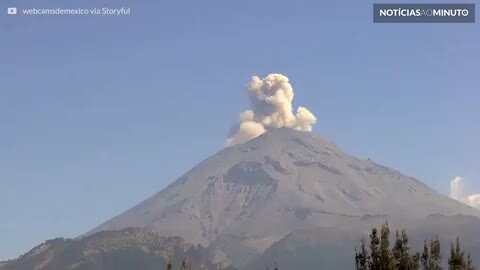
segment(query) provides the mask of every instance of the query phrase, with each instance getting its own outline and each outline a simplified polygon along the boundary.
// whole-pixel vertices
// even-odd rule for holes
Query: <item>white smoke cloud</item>
[[[455,177],[455,178],[450,181],[450,196],[451,198],[471,206],[480,209],[480,194],[466,195],[465,196],[464,189],[464,182],[462,177],[458,176]]]
[[[480,209],[480,194],[473,194],[475,195],[471,195],[467,197],[468,204],[473,207],[478,208]]]
[[[287,77],[281,74],[270,74],[263,78],[257,76],[253,76],[247,88],[247,92],[251,103],[251,109],[241,113],[239,123],[235,126],[226,142],[226,146],[230,146],[243,143],[262,134],[270,129],[286,127],[303,131],[311,131],[313,126],[316,122],[316,117],[307,109],[303,107],[298,107],[295,115],[293,112],[292,103],[294,96],[293,89]]]
[[[463,201],[464,199],[464,185],[463,178],[459,176],[456,176],[455,178],[451,180],[450,185],[450,197],[454,199],[459,201]]]

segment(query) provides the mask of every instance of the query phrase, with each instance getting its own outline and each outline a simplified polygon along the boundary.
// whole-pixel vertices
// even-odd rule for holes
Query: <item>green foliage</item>
[[[359,270],[365,270],[369,269],[368,266],[369,256],[366,247],[366,242],[364,238],[362,238],[361,243],[360,250],[358,251],[356,251],[355,259],[356,265],[356,269]]]
[[[380,268],[382,269],[393,270],[395,269],[395,265],[393,260],[392,253],[390,250],[390,244],[389,240],[390,234],[390,230],[388,224],[388,222],[384,223],[381,228],[380,247]]]
[[[370,235],[370,259],[368,263],[369,267],[369,270],[381,270],[380,256],[380,252],[379,248],[380,240],[378,236],[378,232],[376,228],[374,226]]]
[[[181,270],[187,270],[187,264],[186,259],[183,259],[181,265]]]
[[[379,237],[377,228],[373,227],[370,236],[370,250],[367,250],[365,238],[361,240],[360,249],[355,251],[355,269],[361,270],[442,270],[442,266],[441,246],[438,236],[430,241],[424,240],[423,252],[410,253],[409,240],[406,230],[396,231],[395,240],[392,247],[390,247],[389,239],[390,235],[390,231],[387,222],[381,226]],[[448,262],[449,270],[475,270],[475,266],[469,253],[466,259],[460,244],[458,237],[454,246],[452,242],[450,256]]]
[[[462,270],[466,269],[466,264],[464,253],[461,247],[459,238],[457,238],[456,241],[455,246],[453,243],[451,244],[450,257],[448,261],[449,270]]]
[[[441,263],[441,249],[440,242],[437,235],[435,239],[431,240],[428,242],[426,238],[424,241],[424,247],[423,252],[421,255],[420,260],[421,266],[423,270],[442,270]]]
[[[466,265],[466,268],[464,269],[469,270],[475,270],[475,267],[474,267],[472,259],[470,254],[468,254]]]
[[[416,252],[416,253],[412,255],[412,262],[411,269],[416,270],[420,269],[420,252]]]
[[[430,270],[429,266],[430,260],[430,253],[428,243],[426,238],[424,241],[424,247],[423,252],[420,259],[421,264],[422,268],[422,269],[426,270]]]
[[[419,261],[415,262],[412,255],[410,255],[409,251],[409,247],[408,236],[405,229],[401,233],[398,230],[396,233],[396,240],[392,252],[395,265],[395,269],[402,270],[410,270],[415,268],[415,266]]]
[[[428,264],[428,270],[440,270],[442,269],[441,264],[441,247],[440,242],[437,235],[436,239],[430,241],[430,254]]]

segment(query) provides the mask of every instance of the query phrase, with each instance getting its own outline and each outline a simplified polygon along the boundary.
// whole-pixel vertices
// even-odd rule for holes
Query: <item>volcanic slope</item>
[[[281,128],[275,129],[245,143],[224,149],[204,161],[158,193],[134,207],[94,229],[87,234],[105,230],[118,230],[129,227],[137,227],[169,236],[180,236],[189,242],[217,246],[228,255],[237,266],[245,264],[257,254],[293,231],[321,227],[334,227],[340,224],[360,222],[366,217],[388,216],[408,220],[422,219],[432,214],[451,215],[458,214],[480,216],[479,211],[440,194],[414,178],[405,175],[395,170],[369,160],[359,159],[344,152],[332,142],[311,133]]]

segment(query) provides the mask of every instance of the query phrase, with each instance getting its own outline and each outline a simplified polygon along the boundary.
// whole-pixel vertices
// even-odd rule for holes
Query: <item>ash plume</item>
[[[240,114],[239,123],[235,125],[226,142],[226,146],[231,146],[243,143],[258,136],[271,129],[278,128],[290,128],[308,132],[312,131],[312,127],[316,122],[316,117],[306,108],[299,106],[294,114],[292,103],[294,96],[293,89],[287,77],[281,74],[270,74],[263,78],[254,75],[247,87],[247,93],[249,97],[251,105],[251,109],[247,110]]]
[[[451,198],[466,204],[473,207],[478,208],[480,209],[480,194],[465,195],[464,188],[464,182],[462,177],[458,176],[455,177],[455,178],[450,181],[450,196]]]
[[[450,197],[454,199],[459,201],[463,201],[464,197],[464,185],[463,178],[459,176],[456,176],[455,178],[450,181]]]

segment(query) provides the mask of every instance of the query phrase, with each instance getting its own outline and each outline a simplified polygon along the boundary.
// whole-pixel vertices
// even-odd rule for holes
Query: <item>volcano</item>
[[[416,179],[368,159],[359,159],[344,152],[332,142],[308,132],[280,128],[268,132],[243,144],[226,148],[205,160],[161,191],[148,199],[90,231],[87,235],[102,231],[119,230],[131,227],[137,227],[166,236],[179,236],[192,243],[218,247],[228,256],[237,267],[245,266],[274,243],[294,232],[327,231],[340,227],[345,230],[345,224],[352,224],[351,228],[359,228],[370,220],[395,220],[405,224],[438,216],[448,217],[458,215],[472,217],[477,223],[480,211],[442,195]],[[351,249],[347,254],[353,254]]]

